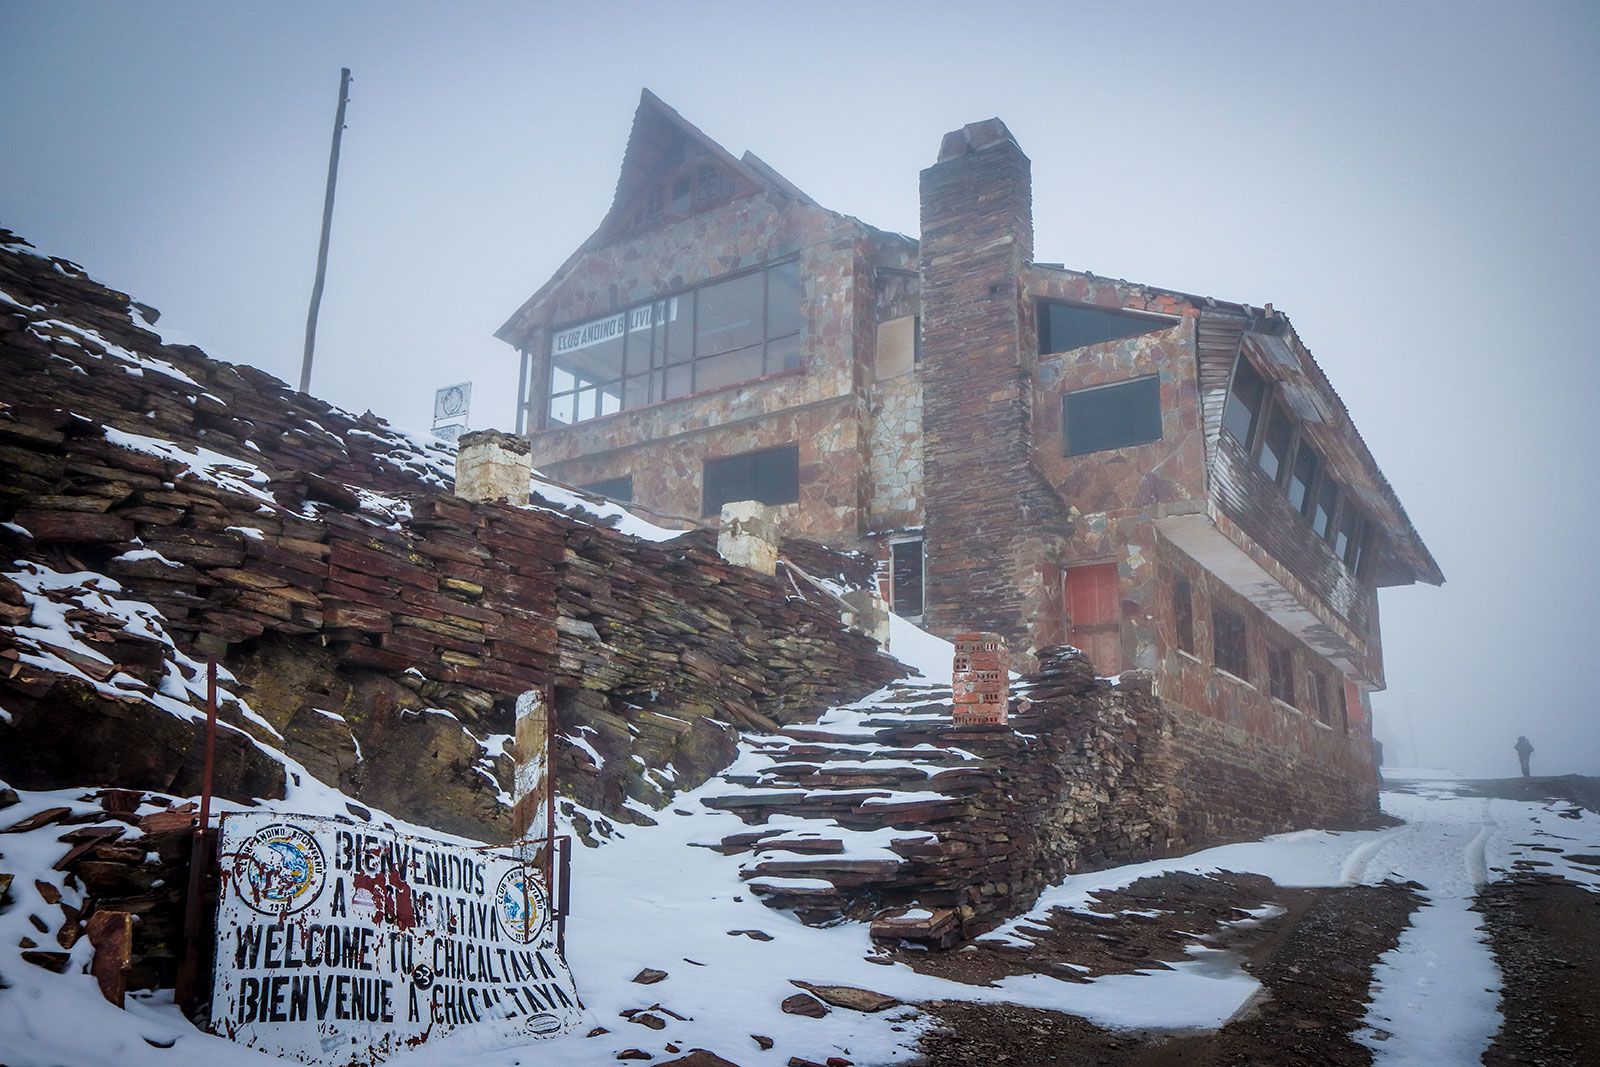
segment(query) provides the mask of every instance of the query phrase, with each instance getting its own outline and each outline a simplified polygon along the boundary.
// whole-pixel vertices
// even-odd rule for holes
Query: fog
[[[297,380],[340,66],[354,71],[312,391],[345,407],[425,429],[435,387],[471,379],[474,425],[511,427],[517,360],[491,334],[593,229],[607,209],[640,87],[650,89],[736,154],[749,147],[827,207],[915,235],[918,171],[933,162],[943,132],[994,114],[1004,119],[1034,162],[1036,255],[1078,269],[1285,310],[1326,371],[1448,579],[1446,586],[1384,590],[1381,601],[1389,690],[1374,699],[1390,763],[1514,774],[1516,735],[1532,738],[1534,773],[1600,772],[1597,702],[1596,421],[1600,374],[1588,300],[1600,282],[1600,9],[1591,4],[732,4],[612,5],[26,4],[0,5],[0,222],[150,304],[212,354]]]

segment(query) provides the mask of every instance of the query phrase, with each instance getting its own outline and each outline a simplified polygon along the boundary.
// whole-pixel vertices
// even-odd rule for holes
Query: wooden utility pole
[[[338,103],[334,123],[316,272],[307,320],[303,360],[298,391],[309,392],[316,328],[324,285],[339,157],[351,76],[350,68],[342,68]]]

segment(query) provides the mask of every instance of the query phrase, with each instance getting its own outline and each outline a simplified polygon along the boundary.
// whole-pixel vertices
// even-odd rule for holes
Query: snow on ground
[[[931,684],[949,686],[952,680],[954,644],[921,629],[897,615],[891,613],[888,652],[901,662],[912,667]]]
[[[862,1065],[908,1063],[923,1024],[909,1008],[868,1015],[837,1008],[821,1020],[783,1014],[778,1005],[797,990],[789,980],[860,986],[910,1001],[942,999],[1013,1003],[1079,1014],[1107,1027],[1215,1027],[1233,1015],[1259,988],[1229,953],[1201,947],[1171,970],[1108,976],[1084,984],[1035,975],[1006,977],[992,987],[966,986],[876,961],[864,923],[812,929],[761,904],[739,874],[742,858],[696,846],[747,828],[734,815],[701,804],[729,787],[717,778],[656,812],[657,826],[622,828],[599,848],[576,850],[567,951],[590,1017],[579,1033],[520,1046],[484,1030],[465,1029],[391,1060],[402,1067],[472,1063],[486,1067],[542,1062],[584,1067],[615,1064],[622,1049],[639,1048],[667,1060],[666,1045],[704,1047],[750,1067],[842,1055]],[[1557,843],[1577,853],[1600,851],[1600,818],[1559,806],[1460,796],[1449,780],[1414,778],[1407,793],[1385,793],[1385,809],[1408,821],[1398,828],[1359,832],[1299,831],[1175,858],[1068,877],[1045,893],[1033,909],[988,936],[1021,944],[1052,908],[1090,910],[1092,893],[1165,872],[1254,871],[1285,885],[1322,886],[1415,879],[1428,899],[1399,944],[1375,969],[1376,989],[1364,1037],[1380,1064],[1473,1063],[1499,1025],[1497,972],[1467,904],[1479,884],[1521,859],[1536,859],[1600,892],[1600,878],[1532,845]],[[0,916],[0,966],[12,987],[0,992],[0,1043],[10,1064],[236,1065],[266,1063],[260,1055],[189,1028],[166,994],[133,998],[126,1013],[105,1005],[80,969],[88,948],[80,941],[68,974],[58,976],[19,962],[14,945],[32,930],[27,915],[48,913],[33,884],[63,851],[57,827],[0,838],[17,902]],[[344,798],[288,762],[299,782],[275,808],[315,814],[348,814]],[[54,803],[89,808],[84,790],[30,793],[0,819],[7,825]],[[624,1020],[619,1013],[658,1004],[676,1013],[659,1032]],[[632,977],[648,966],[669,972],[659,984],[635,985]],[[746,772],[767,759],[751,739],[740,762]],[[788,829],[796,835],[834,830],[813,819]],[[751,1035],[770,1037],[775,1047],[762,1052]],[[850,841],[866,854],[882,841]],[[582,1035],[594,1025],[609,1031],[592,1039]],[[406,831],[448,837],[390,820]],[[833,712],[842,727],[853,715]]]
[[[613,528],[623,533],[648,541],[659,542],[673,539],[683,534],[687,530],[667,528],[650,522],[621,505],[595,494],[573,490],[546,480],[535,471],[530,483],[531,493],[550,506],[543,510],[555,510],[568,515],[576,512],[580,518]]]

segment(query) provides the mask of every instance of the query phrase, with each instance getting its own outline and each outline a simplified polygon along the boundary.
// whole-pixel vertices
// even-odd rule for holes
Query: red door
[[[1083,651],[1103,677],[1118,674],[1122,669],[1122,653],[1117,568],[1115,563],[1070,567],[1065,571],[1064,596],[1069,629],[1069,643]]]

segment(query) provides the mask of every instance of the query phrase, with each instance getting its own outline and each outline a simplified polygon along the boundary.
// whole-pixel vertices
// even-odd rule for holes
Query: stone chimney
[[[456,495],[474,502],[506,502],[523,504],[528,502],[532,469],[530,444],[526,438],[492,429],[464,433],[458,440],[455,488]]]
[[[945,134],[936,164],[921,173],[920,272],[923,354],[926,546],[927,556],[925,616],[930,629],[945,635],[973,631],[998,634],[1014,650],[1025,653],[1036,641],[1031,628],[1051,595],[1060,534],[1068,528],[1063,504],[1032,463],[1031,384],[1033,313],[1025,298],[1023,272],[1032,260],[1031,164],[1003,122],[991,119]]]
[[[720,514],[717,545],[719,554],[730,563],[767,575],[775,575],[780,539],[776,509],[757,501],[748,500],[725,503]]]

